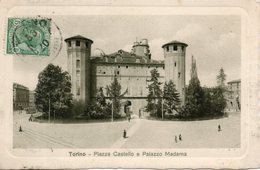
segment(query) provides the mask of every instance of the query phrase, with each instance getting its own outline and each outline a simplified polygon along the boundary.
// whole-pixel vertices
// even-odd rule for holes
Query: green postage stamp
[[[8,18],[7,47],[7,54],[17,54],[26,55],[45,56],[49,56],[50,50],[49,50],[51,35],[51,19],[43,18]]]

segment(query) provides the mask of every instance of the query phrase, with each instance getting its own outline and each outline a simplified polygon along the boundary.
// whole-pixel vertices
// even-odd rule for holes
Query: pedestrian
[[[218,125],[218,131],[221,131],[221,127],[222,126]]]
[[[177,143],[177,136],[175,136],[175,143]]]
[[[22,127],[20,125],[19,130],[19,132],[22,132]]]
[[[32,121],[32,114],[29,118],[29,122]]]
[[[182,141],[182,137],[180,133],[179,136],[179,140]]]
[[[128,121],[129,123],[131,119],[131,116],[129,114]]]
[[[124,130],[123,133],[123,137],[126,138],[127,138],[126,134],[126,130]]]

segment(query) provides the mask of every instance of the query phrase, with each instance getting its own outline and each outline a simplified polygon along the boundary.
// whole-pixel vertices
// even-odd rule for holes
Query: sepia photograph
[[[9,0],[0,0],[0,98],[0,169],[47,169],[126,168],[165,169],[180,168],[193,169],[197,168],[234,169],[254,168],[259,167],[260,146],[259,85],[259,3],[254,0],[223,0],[199,1],[183,0],[161,1],[152,0],[148,2],[143,0],[119,1],[104,0],[100,1],[56,1],[28,0],[19,1]]]
[[[213,15],[209,16],[171,15],[147,16],[142,15],[126,16],[102,16],[44,16],[8,18],[7,53],[15,54],[13,64],[13,148],[240,148],[241,140],[241,74],[241,17],[236,15],[224,16]]]

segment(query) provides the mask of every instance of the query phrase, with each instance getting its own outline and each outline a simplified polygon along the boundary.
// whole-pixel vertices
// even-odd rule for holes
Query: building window
[[[180,78],[181,73],[179,71],[178,74],[178,78]]]
[[[76,46],[80,46],[80,41],[76,41]]]
[[[76,60],[76,67],[79,68],[80,68],[80,60]]]
[[[128,66],[125,67],[128,68]]]
[[[120,68],[120,66],[117,67]]]
[[[177,63],[175,61],[174,65],[176,68]]]
[[[103,72],[103,74],[106,74],[106,72]]]
[[[68,42],[68,47],[71,47],[71,41]]]
[[[165,66],[163,66],[163,71],[165,68]]]
[[[79,77],[80,77],[80,70],[77,70],[76,72],[76,76]]]
[[[169,46],[167,46],[166,49],[167,53],[169,50]]]
[[[77,88],[77,95],[80,95],[80,88]]]
[[[150,66],[147,67],[150,68]]]
[[[120,73],[118,70],[117,72],[118,76]]]
[[[173,47],[174,52],[175,51],[177,51],[177,46],[175,44]]]
[[[86,48],[88,48],[88,43],[85,43]]]
[[[182,51],[184,51],[184,46],[182,46]]]

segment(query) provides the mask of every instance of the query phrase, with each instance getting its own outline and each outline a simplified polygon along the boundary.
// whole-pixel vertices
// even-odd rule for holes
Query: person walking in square
[[[22,132],[22,128],[20,124],[19,131],[20,132]]]
[[[222,126],[218,125],[218,131],[221,131],[221,127]]]
[[[123,138],[127,138],[126,134],[127,134],[125,129],[123,132]]]
[[[179,140],[182,141],[182,137],[180,133],[179,136]]]
[[[29,121],[32,121],[32,113],[29,118]]]

